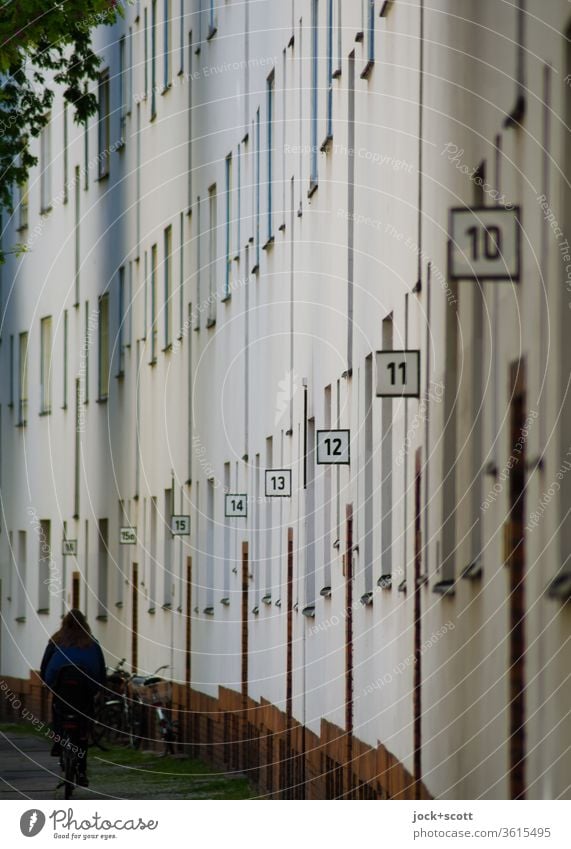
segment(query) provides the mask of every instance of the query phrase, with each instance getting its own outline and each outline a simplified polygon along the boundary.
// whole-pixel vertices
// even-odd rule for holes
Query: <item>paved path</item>
[[[56,799],[63,798],[63,788],[56,790],[60,775],[58,759],[50,756],[50,743],[44,738],[17,732],[0,732],[0,801],[6,799]]]
[[[220,773],[201,763],[177,756],[165,760],[150,752],[136,753],[122,749],[118,758],[95,749],[90,749],[88,762],[89,788],[75,788],[73,799],[217,799],[250,798],[252,794],[242,774]],[[61,775],[57,758],[50,756],[50,742],[44,736],[28,734],[16,729],[0,731],[0,799],[64,800],[64,788],[56,789]]]

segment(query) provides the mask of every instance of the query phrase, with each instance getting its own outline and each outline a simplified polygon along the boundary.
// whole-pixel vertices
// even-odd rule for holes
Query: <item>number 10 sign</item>
[[[449,232],[449,275],[451,279],[475,279],[518,280],[520,273],[520,215],[519,208],[490,207],[470,208],[463,207],[450,209]]]

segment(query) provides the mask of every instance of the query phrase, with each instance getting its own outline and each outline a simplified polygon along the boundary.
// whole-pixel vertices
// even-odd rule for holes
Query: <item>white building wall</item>
[[[50,518],[55,572],[60,574],[62,522],[78,545],[78,559],[67,558],[64,605],[71,604],[71,572],[81,571],[81,601],[111,663],[131,653],[131,564],[139,568],[139,667],[148,671],[169,662],[174,679],[184,680],[186,557],[192,557],[193,687],[216,697],[219,685],[240,689],[241,544],[247,540],[250,552],[249,695],[285,708],[287,528],[294,532],[294,716],[319,734],[321,718],[345,726],[345,508],[354,505],[354,735],[373,746],[379,741],[413,771],[414,466],[417,447],[422,451],[422,641],[435,641],[422,655],[422,777],[432,795],[448,797],[506,797],[507,787],[509,580],[503,557],[502,526],[509,509],[507,482],[491,508],[473,514],[474,473],[483,500],[497,479],[472,466],[474,381],[483,385],[482,463],[504,468],[509,456],[508,378],[511,361],[526,356],[528,409],[539,413],[529,430],[528,459],[544,456],[544,467],[528,474],[527,503],[532,510],[553,481],[565,453],[560,411],[561,312],[567,309],[556,242],[547,231],[537,196],[542,193],[544,66],[551,63],[550,204],[563,221],[563,182],[564,38],[568,5],[558,1],[526,26],[526,114],[519,129],[503,125],[515,99],[517,9],[502,4],[424,3],[422,167],[419,160],[420,6],[394,2],[385,17],[375,2],[375,62],[365,79],[367,36],[360,43],[361,4],[342,4],[340,74],[332,83],[333,138],[317,154],[318,186],[311,194],[311,3],[268,3],[216,3],[217,31],[208,39],[208,10],[187,1],[182,22],[173,3],[171,85],[163,91],[163,4],[157,3],[156,116],[152,117],[150,29],[145,92],[144,1],[126,9],[126,19],[95,37],[111,79],[111,146],[119,140],[119,37],[132,32],[133,62],[124,147],[109,154],[109,177],[97,181],[97,120],[84,132],[69,121],[68,200],[63,202],[63,117],[60,91],[52,108],[53,210],[39,214],[39,168],[30,175],[29,230],[16,233],[18,211],[3,218],[3,248],[28,241],[24,255],[10,254],[2,271],[2,664],[4,674],[27,676],[62,613],[62,594],[51,596],[49,613],[38,612],[38,541],[31,517]],[[394,348],[421,348],[422,384],[454,392],[444,338],[451,296],[458,298],[457,499],[455,578],[473,558],[473,522],[481,520],[481,581],[457,580],[454,598],[431,592],[441,578],[443,444],[450,434],[440,394],[432,392],[427,429],[417,400],[393,401],[393,588],[381,590],[381,459],[383,427],[380,399],[373,398],[373,604],[358,603],[365,591],[365,361],[382,346],[382,320],[393,315]],[[527,737],[530,796],[551,797],[568,794],[562,743],[570,615],[544,592],[560,566],[557,511],[551,510],[527,539]],[[481,362],[473,331],[475,283],[448,288],[446,251],[449,207],[475,203],[475,187],[460,165],[473,169],[485,159],[487,181],[523,210],[522,279],[519,285],[484,283]],[[331,386],[331,425],[351,429],[352,463],[331,473],[331,596],[324,596],[324,466],[315,466],[315,598],[306,598],[308,491],[303,488],[303,385],[316,430],[324,425],[324,388]],[[349,58],[354,51],[354,217],[352,374],[347,375],[349,187]],[[97,303],[107,289],[110,299],[111,380],[108,400],[97,401]],[[29,328],[28,423],[17,428],[17,356],[12,364],[15,404],[10,403],[10,343]],[[40,318],[53,315],[52,413],[39,417]],[[174,512],[191,515],[191,536],[171,541],[171,576],[164,580],[165,492],[174,484]],[[267,508],[263,496],[267,441],[271,436],[274,468],[292,468],[293,494]],[[318,146],[326,135],[326,2],[319,0]],[[274,68],[273,242],[268,246],[267,77]],[[97,521],[109,521],[107,615],[99,620]],[[164,351],[164,230],[172,226],[172,346]],[[18,621],[18,576],[8,547],[21,530],[27,532],[25,621]],[[231,286],[225,298],[225,160],[232,154]],[[230,490],[250,496],[248,520],[224,519],[224,467],[230,463]],[[75,379],[82,390],[79,513],[74,515]],[[79,300],[75,295],[75,169],[87,166],[88,179],[81,175]],[[119,267],[124,266],[126,283],[124,376],[118,378]],[[209,190],[215,183],[217,203],[217,252],[213,278],[209,266]],[[151,251],[157,244],[157,353],[151,366],[152,319]],[[137,531],[137,546],[119,548],[119,500]],[[63,309],[68,315],[67,409],[63,409]],[[208,479],[214,479],[213,548],[209,550]],[[254,504],[256,455],[260,455],[259,504]],[[462,151],[454,163],[444,150],[447,143]],[[152,533],[151,499],[157,499],[156,534]],[[266,558],[268,533],[272,552],[269,589]],[[548,370],[543,392],[541,355],[546,350]],[[337,62],[337,6],[335,1],[334,68]],[[542,307],[541,269],[545,275],[547,306]],[[260,152],[257,160],[257,108],[260,112]],[[314,619],[301,613],[313,601]]]

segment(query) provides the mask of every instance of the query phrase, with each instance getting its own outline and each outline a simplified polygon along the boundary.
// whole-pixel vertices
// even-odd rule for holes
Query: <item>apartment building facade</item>
[[[49,123],[36,144],[40,163],[2,221],[0,424],[2,676],[24,693],[48,638],[70,605],[85,610],[110,664],[123,657],[140,672],[168,663],[186,741],[222,767],[248,770],[263,795],[291,797],[568,798],[570,583],[569,373],[571,364],[568,220],[569,9],[557,0],[538,17],[522,3],[295,0],[283,2],[145,0],[123,4],[124,16],[114,27],[95,30],[101,58],[98,117],[78,128],[57,89]],[[499,208],[515,223],[518,274],[508,279],[452,274],[451,210]],[[418,384],[407,398],[385,391],[409,369]],[[499,245],[482,243],[483,259]]]

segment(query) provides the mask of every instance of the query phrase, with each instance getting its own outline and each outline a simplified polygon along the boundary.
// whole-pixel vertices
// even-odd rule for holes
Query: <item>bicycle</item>
[[[160,736],[165,745],[164,755],[175,754],[175,745],[178,733],[178,723],[171,718],[172,706],[172,684],[157,674],[165,669],[169,669],[169,665],[162,665],[154,673],[141,681],[142,686],[150,689],[150,704],[155,709],[155,713],[158,720]],[[159,685],[166,685],[161,688],[164,694],[164,699],[161,695]]]
[[[140,696],[132,697],[130,683],[137,677],[123,670],[125,657],[108,673],[107,690],[113,692],[117,696],[105,699],[100,695],[91,735],[92,743],[105,750],[106,745],[128,745],[135,749],[139,748],[141,744],[141,731],[143,723],[143,703]]]
[[[75,786],[88,786],[86,774],[86,759],[88,746],[89,726],[91,720],[92,698],[89,687],[90,679],[86,678],[86,674],[81,668],[70,665],[62,668],[58,676],[57,687],[54,692],[54,714],[57,719],[57,728],[60,733],[60,765],[64,776],[55,789],[64,788],[65,799],[71,798]]]
[[[63,777],[58,784],[56,789],[64,787],[64,799],[70,799],[76,786],[87,786],[87,779],[81,777],[85,775],[85,770],[81,768],[81,758],[85,757],[86,750],[85,741],[82,737],[82,717],[75,713],[68,713],[63,717],[62,728],[66,735],[62,737],[60,744],[61,746],[60,765],[63,772]]]

